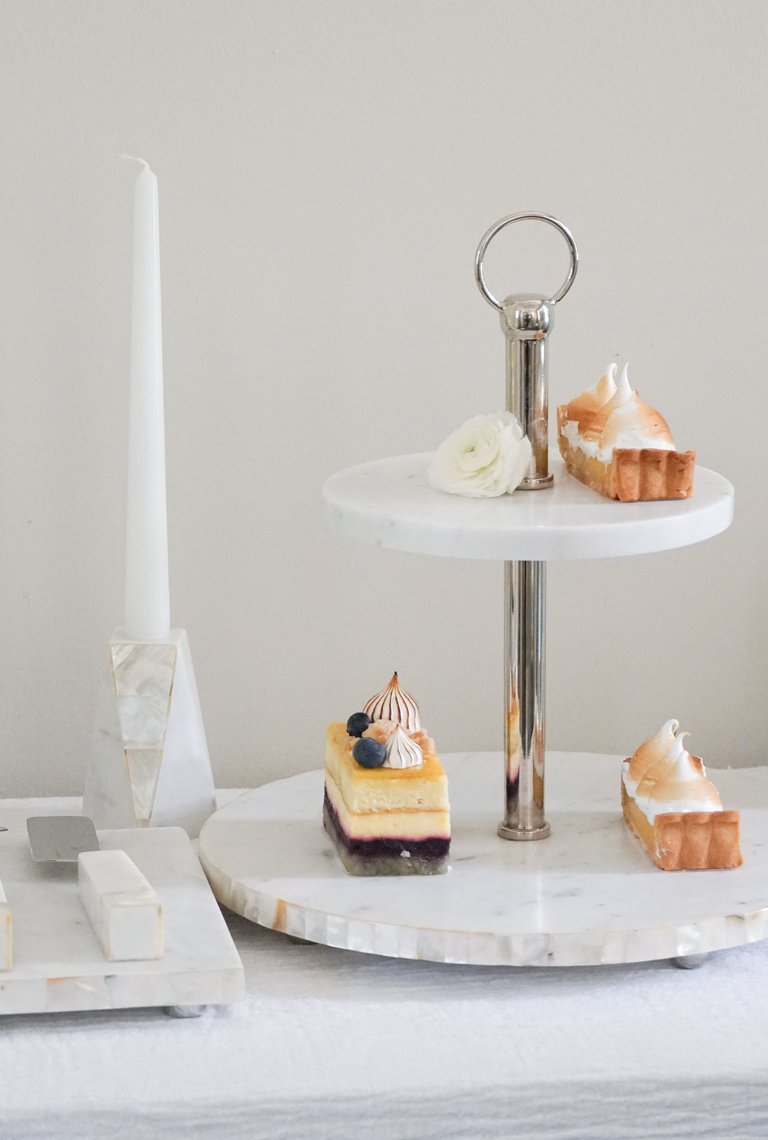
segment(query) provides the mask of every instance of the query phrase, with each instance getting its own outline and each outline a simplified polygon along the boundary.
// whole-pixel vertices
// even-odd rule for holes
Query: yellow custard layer
[[[346,835],[351,839],[393,838],[417,841],[437,837],[450,839],[450,812],[446,809],[428,809],[416,810],[354,813],[348,809],[339,790],[330,774],[326,772],[325,785],[328,798]]]
[[[425,752],[423,767],[400,769],[382,768],[366,769],[357,764],[352,755],[354,739],[349,736],[343,722],[333,722],[328,726],[326,736],[326,772],[333,782],[349,812],[353,814],[391,812],[449,811],[448,788],[447,777],[438,757],[434,752]]]

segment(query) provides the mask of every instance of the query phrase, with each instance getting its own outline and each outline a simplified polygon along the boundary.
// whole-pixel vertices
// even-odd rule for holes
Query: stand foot
[[[547,838],[550,834],[550,825],[546,822],[536,827],[528,828],[519,828],[507,825],[503,820],[498,826],[497,833],[500,837],[506,840],[523,841],[537,840]]]
[[[692,954],[679,956],[672,959],[673,965],[681,969],[696,969],[701,967],[708,957],[708,953],[702,953],[698,954]]]
[[[163,1011],[167,1016],[181,1019],[192,1018],[196,1018],[202,1016],[208,1008],[208,1004],[200,1005],[174,1005],[164,1007]]]

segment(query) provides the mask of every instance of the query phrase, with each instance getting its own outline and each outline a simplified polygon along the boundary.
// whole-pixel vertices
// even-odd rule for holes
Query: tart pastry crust
[[[628,793],[622,778],[621,785],[622,809],[627,826],[641,842],[655,865],[665,871],[734,868],[741,866],[743,862],[740,846],[740,812],[733,810],[676,812],[659,813],[652,823]]]
[[[557,407],[558,425],[558,446],[568,472],[596,492],[608,498],[626,502],[688,499],[692,493],[696,458],[695,451],[681,452],[651,448],[615,448],[608,462],[587,454],[568,440],[562,431],[569,418],[569,404]]]

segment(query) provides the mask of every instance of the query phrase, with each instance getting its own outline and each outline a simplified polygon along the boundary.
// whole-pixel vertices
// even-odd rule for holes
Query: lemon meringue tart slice
[[[631,390],[626,364],[617,382],[616,378],[617,366],[611,363],[594,387],[585,391],[568,403],[557,407],[558,446],[568,472],[601,495],[624,502],[649,501],[687,498],[692,494],[696,455],[694,451],[677,452],[669,427],[661,414],[641,401],[636,391]]]
[[[451,839],[447,777],[432,740],[422,728],[418,706],[412,696],[400,687],[396,673],[387,687],[368,701],[363,711],[352,714],[346,723],[334,722],[327,727],[323,824],[347,872],[357,875],[433,875],[446,871]]]
[[[653,737],[644,742],[622,766],[621,795],[622,808],[626,824],[643,845],[655,865],[666,871],[735,868],[743,863],[740,845],[740,819],[738,811],[724,810],[716,787],[707,776],[701,758],[690,755],[683,745],[686,735],[676,720],[668,720]]]

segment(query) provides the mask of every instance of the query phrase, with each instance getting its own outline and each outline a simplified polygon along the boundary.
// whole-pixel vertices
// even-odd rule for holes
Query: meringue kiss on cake
[[[422,727],[419,709],[413,697],[400,686],[396,672],[387,686],[344,722],[333,722],[327,728],[323,823],[347,872],[357,875],[439,874],[446,870],[451,838],[447,778],[432,741]]]
[[[743,861],[740,849],[740,820],[738,811],[724,810],[716,787],[707,776],[701,758],[690,755],[683,745],[687,732],[681,730],[677,720],[669,720],[622,765],[621,800],[626,824],[642,843],[655,865],[663,870],[721,869],[739,867]]]
[[[557,407],[559,449],[569,473],[600,494],[624,502],[647,501],[688,498],[692,493],[696,454],[692,451],[678,452],[668,426],[659,412],[642,402],[630,385],[627,365],[616,382],[617,364],[611,364],[594,387],[587,390],[568,403]]]

